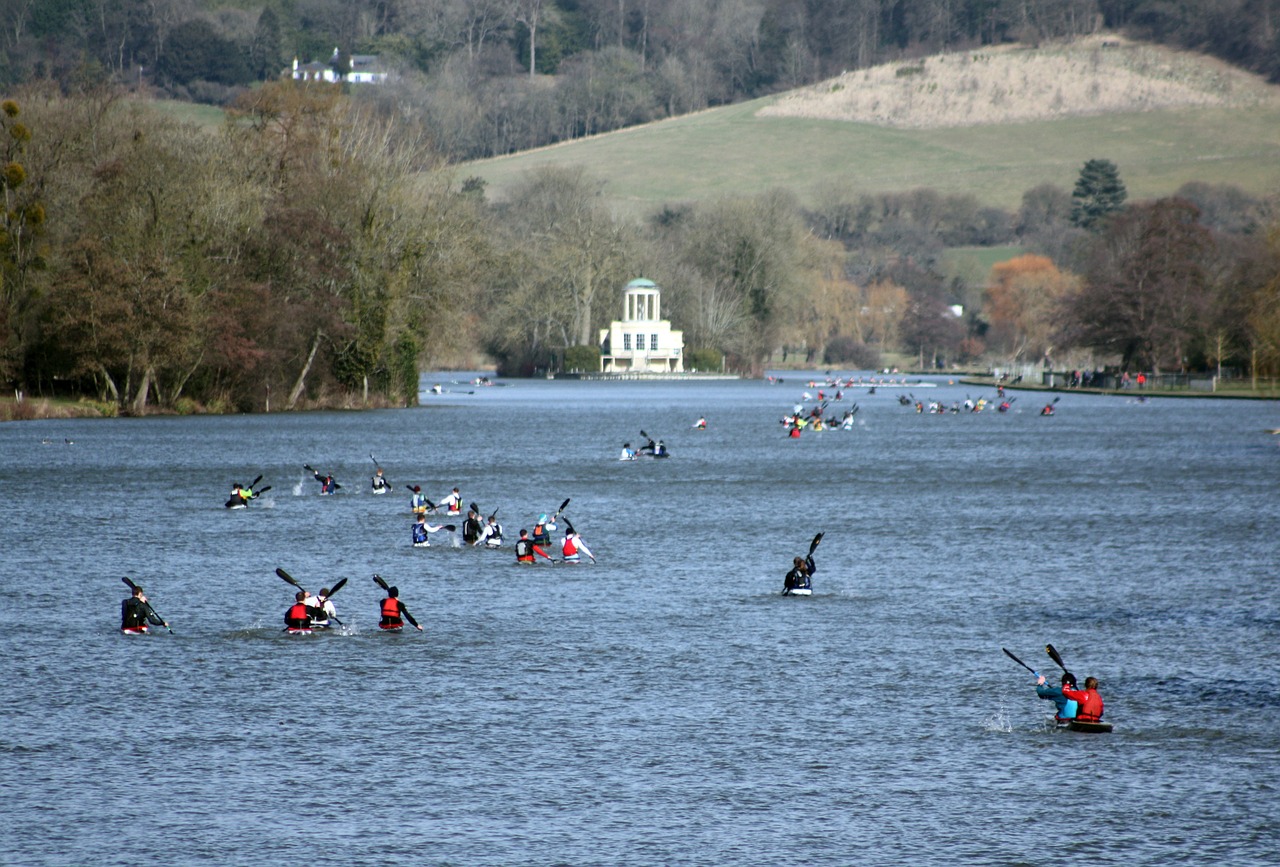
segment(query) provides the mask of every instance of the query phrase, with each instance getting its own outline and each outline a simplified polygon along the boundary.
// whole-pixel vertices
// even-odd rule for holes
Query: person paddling
[[[808,595],[812,589],[812,576],[816,571],[816,565],[813,558],[813,553],[823,537],[823,533],[818,533],[812,541],[808,553],[804,558],[798,557],[793,558],[793,567],[784,577],[784,587],[781,595]]]
[[[122,600],[121,613],[121,632],[127,634],[146,634],[148,630],[148,624],[167,627],[169,626],[154,610],[150,605],[141,585],[131,585],[131,596]]]
[[[309,632],[312,627],[312,614],[314,609],[307,603],[311,596],[307,591],[299,589],[295,594],[295,602],[286,611],[284,618],[286,632],[295,633]]]
[[[1055,719],[1056,723],[1065,723],[1076,717],[1078,709],[1077,701],[1067,698],[1063,693],[1064,689],[1070,688],[1075,689],[1077,685],[1075,676],[1069,672],[1063,672],[1061,680],[1061,686],[1057,687],[1046,684],[1046,676],[1037,674],[1036,687],[1036,692],[1040,699],[1054,701],[1056,708]]]
[[[530,539],[527,529],[521,529],[519,538],[515,546],[516,559],[518,564],[535,564],[535,556],[541,556],[553,565],[556,561],[551,557],[539,546]]]
[[[438,506],[446,508],[446,514],[450,516],[456,516],[461,514],[461,504],[460,491],[458,487],[454,487],[449,495],[442,499]]]
[[[379,628],[385,630],[396,630],[403,629],[405,619],[419,631],[424,631],[408,611],[404,604],[398,597],[398,588],[394,586],[386,587],[387,597],[381,601],[381,616]]]
[[[596,562],[595,557],[576,531],[571,527],[567,527],[562,546],[563,561],[567,563],[579,563],[581,559],[581,554],[585,554],[591,559],[592,563]]]
[[[414,485],[412,489],[411,506],[412,512],[416,515],[425,515],[428,509],[429,503],[428,499],[422,494],[420,486]]]
[[[492,514],[487,518],[483,529],[479,537],[473,545],[477,546],[481,544],[490,549],[501,547],[502,543],[502,528],[496,519],[496,514]]]
[[[1095,677],[1089,676],[1084,682],[1085,690],[1080,690],[1069,688],[1064,684],[1061,691],[1064,697],[1078,703],[1078,709],[1075,719],[1086,722],[1100,722],[1104,712],[1104,702],[1098,691],[1099,682]]]
[[[313,628],[328,628],[331,620],[337,621],[336,609],[330,598],[331,591],[327,587],[321,589],[317,595],[309,599],[308,606],[311,617],[311,624]]]
[[[379,466],[371,480],[371,487],[374,493],[382,494],[387,492],[389,488],[389,484],[384,475],[383,469]]]
[[[550,533],[555,531],[557,527],[553,519],[549,519],[547,514],[543,513],[539,517],[532,534],[532,543],[541,548],[545,548],[550,547],[552,539]]]
[[[462,541],[469,546],[473,546],[477,543],[484,528],[477,513],[473,510],[469,509],[462,526]]]
[[[418,514],[415,522],[412,528],[412,543],[414,547],[431,547],[428,538],[428,534],[446,529],[451,529],[455,525],[434,525],[427,523],[425,514]]]
[[[633,450],[630,442],[623,443],[623,446],[619,460],[628,461],[635,460],[637,456],[636,450]]]
[[[341,486],[335,481],[333,475],[328,473],[322,474],[308,465],[304,465],[304,469],[310,470],[313,474],[313,478],[321,484],[321,495],[327,495],[335,493]]]

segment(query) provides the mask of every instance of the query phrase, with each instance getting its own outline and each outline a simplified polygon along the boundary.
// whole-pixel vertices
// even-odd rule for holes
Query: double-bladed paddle
[[[1047,644],[1045,649],[1048,656],[1065,672],[1069,672],[1058,652],[1052,644]]]
[[[1019,658],[1006,648],[1002,648],[1003,652],[1014,661],[1038,677],[1039,677],[1039,673],[1034,669],[1021,660]]]
[[[171,635],[173,631],[169,626],[162,616],[160,616],[150,604],[149,602],[144,602],[150,615],[162,623]],[[122,576],[121,581],[129,587],[131,591],[135,590],[137,586],[131,579],[126,576]]]
[[[818,532],[811,542],[808,554],[811,556],[820,543],[824,535],[824,532]]]

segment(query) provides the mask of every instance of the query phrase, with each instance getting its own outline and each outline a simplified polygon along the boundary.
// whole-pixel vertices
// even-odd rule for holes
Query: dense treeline
[[[1027,191],[1016,214],[979,206],[972,198],[921,190],[891,195],[829,191],[823,204],[805,209],[786,191],[666,209],[641,221],[609,209],[596,181],[577,171],[548,169],[532,175],[498,206],[486,202],[481,180],[455,176],[414,122],[387,122],[333,85],[281,81],[242,94],[223,129],[210,133],[104,87],[68,96],[49,84],[19,89],[1,111],[0,383],[25,394],[89,394],[120,412],[182,409],[258,410],[320,405],[412,404],[420,367],[494,358],[506,374],[591,362],[599,329],[619,313],[621,286],[640,275],[662,285],[664,314],[684,330],[691,365],[758,373],[776,354],[845,367],[878,367],[884,353],[906,353],[926,364],[995,360],[1173,370],[1231,367],[1274,375],[1280,368],[1280,224],[1273,204],[1234,188],[1188,183],[1174,198],[1128,203],[1118,167],[1104,159],[1089,160],[1072,192],[1045,185]],[[1005,243],[1029,251],[986,274],[944,274],[943,247]]]
[[[1115,28],[1140,38],[1203,50],[1277,80],[1280,76],[1276,21],[1280,21],[1280,0],[1212,0],[1177,4],[1160,0],[722,0],[697,4],[679,0],[195,0],[0,0],[0,87],[48,77],[66,86],[111,83],[204,102],[227,104],[245,87],[279,77],[294,58],[344,64],[352,54],[372,54],[398,73],[394,84],[361,88],[392,115],[419,114],[433,134],[436,150],[454,160],[504,153],[775,92],[883,61],[1011,40],[1031,42]]]

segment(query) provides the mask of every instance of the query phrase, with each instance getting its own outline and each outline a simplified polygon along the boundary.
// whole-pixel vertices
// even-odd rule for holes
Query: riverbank
[[[1015,384],[1003,383],[1005,390],[1010,391],[1111,395],[1132,398],[1223,398],[1257,400],[1280,400],[1280,387],[1274,385],[1265,389],[1255,389],[1244,387],[1217,386],[1214,390],[1202,390],[1185,387],[1172,387],[1118,388],[1072,387],[1023,381]],[[1000,384],[994,376],[970,376],[958,377],[959,382],[966,385],[995,388]]]

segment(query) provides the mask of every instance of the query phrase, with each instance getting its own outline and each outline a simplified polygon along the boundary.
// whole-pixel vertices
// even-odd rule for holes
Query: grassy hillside
[[[928,187],[947,193],[974,193],[983,203],[1013,209],[1026,189],[1047,181],[1070,190],[1084,161],[1094,157],[1115,161],[1133,199],[1166,195],[1188,180],[1235,184],[1253,193],[1280,192],[1280,90],[1210,59],[1143,46],[1123,72],[1097,68],[1096,57],[1121,55],[1085,42],[1075,56],[1030,73],[1029,56],[1064,52],[1064,48],[995,52],[980,63],[934,58],[919,65],[926,71],[897,75],[898,65],[855,73],[794,93],[713,110],[529,152],[467,164],[460,172],[484,177],[496,199],[522,174],[539,165],[578,165],[607,182],[606,194],[628,210],[645,211],[667,204],[784,187],[813,202],[833,188],[861,193]],[[860,80],[875,83],[877,98],[859,104],[875,107],[879,122],[852,120],[845,104]],[[1006,108],[985,113],[970,107],[961,126],[946,106],[975,92],[985,105],[995,100]],[[1045,80],[1055,80],[1064,98],[1045,100]],[[1120,90],[1093,86],[1114,76],[1130,83]],[[1125,91],[1134,97],[1128,104],[1118,97]]]

